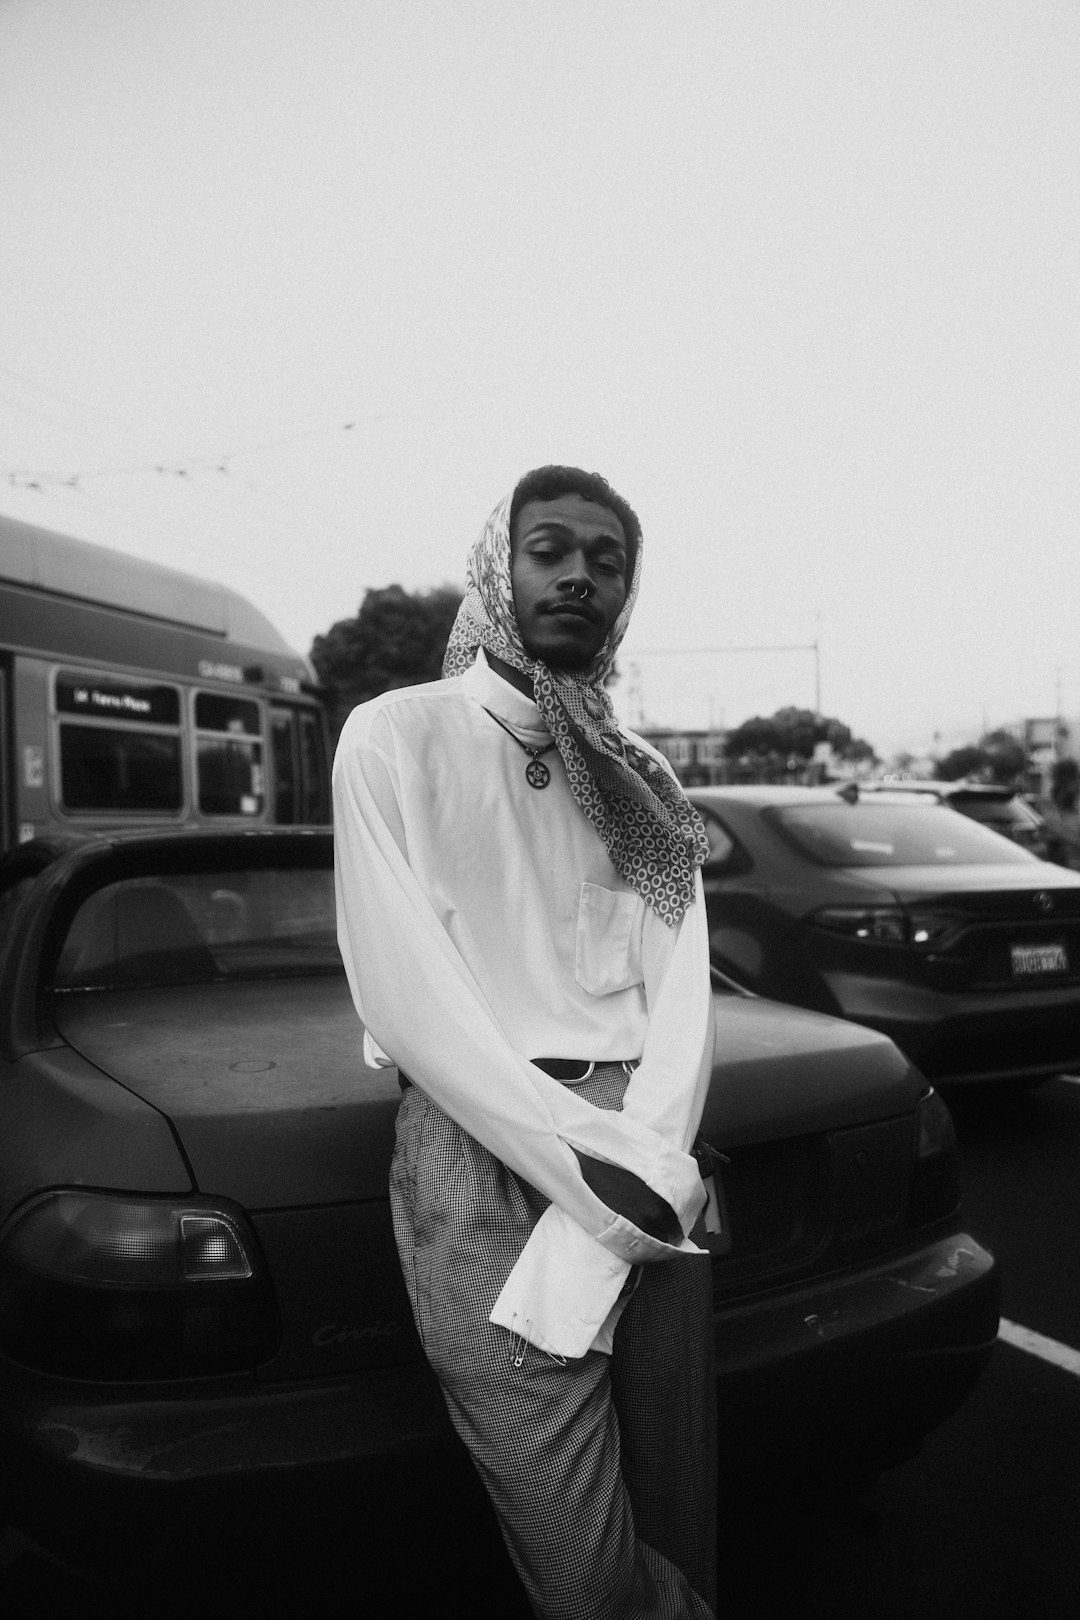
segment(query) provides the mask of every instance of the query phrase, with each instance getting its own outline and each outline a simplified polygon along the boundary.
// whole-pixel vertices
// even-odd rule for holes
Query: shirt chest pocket
[[[598,885],[586,882],[582,884],[577,927],[575,974],[579,986],[592,996],[601,996],[629,988],[643,981],[641,938],[645,904],[638,894],[612,891]]]

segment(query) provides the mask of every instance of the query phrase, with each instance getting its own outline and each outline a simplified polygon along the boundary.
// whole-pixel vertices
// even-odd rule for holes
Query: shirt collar
[[[545,737],[551,735],[534,701],[493,670],[487,660],[484,649],[479,647],[474,662],[462,677],[463,686],[468,696],[517,730],[539,733]]]

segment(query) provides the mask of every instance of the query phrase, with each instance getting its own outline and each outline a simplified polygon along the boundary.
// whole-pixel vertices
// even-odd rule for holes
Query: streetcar
[[[328,729],[313,670],[248,599],[221,584],[0,515],[0,848],[51,833],[152,827],[322,825],[330,822]]]

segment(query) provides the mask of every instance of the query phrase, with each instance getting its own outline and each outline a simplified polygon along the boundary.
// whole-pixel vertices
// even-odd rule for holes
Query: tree
[[[426,591],[406,592],[398,583],[379,589],[367,589],[356,616],[336,622],[325,635],[314,638],[310,658],[326,694],[332,732],[335,738],[352,707],[385,691],[439,678],[447,641],[462,597],[462,591],[449,583]]]
[[[981,744],[987,755],[987,767],[991,781],[1002,785],[1016,783],[1026,770],[1029,762],[1027,751],[1021,742],[1008,730],[1002,728],[991,731],[982,737]]]
[[[727,734],[724,745],[725,754],[753,777],[769,780],[806,771],[818,743],[827,743],[836,759],[852,764],[864,761],[874,762],[877,757],[873,747],[863,739],[854,737],[849,727],[834,717],[820,716],[809,710],[787,705],[770,718],[752,717]]]
[[[812,711],[791,706],[787,706],[776,711],[771,720],[780,734],[782,750],[804,762],[811,758],[817,744],[827,740],[826,722]]]
[[[977,744],[970,744],[954,750],[935,763],[935,775],[938,780],[953,781],[966,778],[1003,785],[1013,784],[1021,778],[1028,765],[1028,753],[1013,733],[1004,728],[998,728],[986,733]]]
[[[944,757],[935,761],[935,779],[946,781],[954,781],[970,777],[980,778],[986,768],[987,760],[986,751],[974,743],[952,750]]]
[[[730,758],[760,758],[779,754],[784,751],[780,730],[776,722],[756,715],[728,733],[724,741],[724,752]]]

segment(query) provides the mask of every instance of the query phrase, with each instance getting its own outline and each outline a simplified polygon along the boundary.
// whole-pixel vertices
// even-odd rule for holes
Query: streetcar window
[[[68,811],[178,811],[182,804],[181,746],[179,736],[140,730],[64,723],[60,727],[61,800]]]
[[[259,744],[232,739],[214,739],[200,736],[197,743],[199,809],[206,815],[259,815],[263,806],[261,748]]]
[[[299,818],[297,814],[297,764],[295,746],[295,728],[293,712],[274,708],[271,712],[271,738],[274,775],[274,821],[282,825],[294,824]]]
[[[329,820],[323,739],[319,714],[299,708],[284,707],[271,709],[271,738],[274,773],[274,819],[279,824],[324,824]]]
[[[219,694],[200,692],[195,696],[196,752],[199,809],[205,815],[256,816],[263,812],[265,793],[262,745],[259,704],[247,699]]]
[[[319,718],[311,712],[300,712],[300,745],[302,768],[302,787],[301,820],[308,824],[323,824],[329,821],[329,795],[323,739]]]
[[[197,730],[242,734],[258,737],[262,734],[259,707],[257,702],[228,695],[200,692],[195,697],[195,721]]]
[[[289,709],[271,709],[271,737],[274,767],[274,820],[281,825],[294,824],[302,820],[299,810],[299,796],[296,718],[295,712]]]

